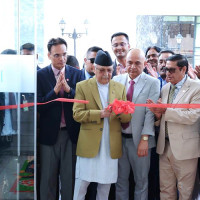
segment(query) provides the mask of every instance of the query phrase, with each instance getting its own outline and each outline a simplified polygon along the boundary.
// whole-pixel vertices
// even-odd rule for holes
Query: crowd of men
[[[148,47],[145,53],[140,49],[130,48],[128,34],[121,32],[111,35],[111,46],[116,59],[112,61],[110,54],[101,48],[96,46],[89,48],[84,59],[84,67],[80,70],[66,64],[67,60],[67,42],[61,38],[52,38],[48,43],[48,54],[51,64],[37,72],[37,89],[38,102],[42,103],[61,97],[89,101],[89,104],[79,103],[53,102],[47,105],[38,107],[40,115],[40,127],[39,138],[41,163],[40,200],[55,200],[60,192],[61,199],[83,200],[88,199],[106,200],[110,196],[117,200],[127,200],[131,198],[129,189],[134,191],[134,200],[161,199],[178,199],[191,199],[197,170],[198,158],[200,154],[200,140],[199,135],[200,127],[200,109],[187,108],[187,104],[200,104],[200,95],[199,66],[194,70],[188,62],[186,57],[167,49],[163,50],[156,46]],[[156,107],[136,107],[133,114],[116,114],[107,108],[115,99],[133,102],[137,104],[185,104],[186,108]]]
[[[144,53],[141,49],[130,48],[128,34],[121,32],[111,35],[111,46],[116,57],[113,62],[108,51],[96,46],[90,47],[85,55],[83,67],[80,71],[79,63],[72,57],[69,62],[67,52],[67,42],[61,38],[51,38],[47,44],[48,52],[48,57],[51,62],[49,66],[37,70],[37,102],[42,103],[60,98],[83,100],[89,101],[89,103],[83,103],[77,102],[73,103],[56,101],[38,107],[39,121],[38,141],[40,145],[40,200],[55,200],[59,199],[66,200],[104,200],[108,199],[125,200],[133,199],[138,200],[165,200],[174,199],[191,200],[197,171],[198,159],[200,155],[200,108],[188,108],[187,105],[194,104],[200,104],[200,65],[193,69],[185,56],[166,49],[162,49],[156,46],[149,46]],[[121,113],[116,115],[111,109],[106,109],[115,99],[134,102],[136,104],[149,104],[149,107],[135,107],[134,113],[130,114]],[[166,107],[165,104],[184,104],[185,108],[175,107]]]

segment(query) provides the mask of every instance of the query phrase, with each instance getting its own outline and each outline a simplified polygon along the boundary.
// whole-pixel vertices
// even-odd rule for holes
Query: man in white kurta
[[[109,192],[111,183],[115,183],[117,181],[118,171],[118,158],[121,157],[122,152],[121,150],[122,146],[120,124],[122,122],[124,123],[130,121],[131,117],[130,115],[121,114],[117,116],[110,111],[106,110],[107,105],[116,98],[122,100],[126,100],[126,92],[124,86],[111,80],[112,73],[113,69],[112,65],[112,61],[108,53],[100,50],[97,54],[95,61],[95,72],[96,76],[94,78],[84,81],[77,85],[76,95],[75,99],[89,100],[89,104],[85,104],[75,103],[73,109],[75,120],[81,123],[80,133],[77,146],[76,180],[75,183],[74,200],[80,200],[85,199],[85,195],[90,182],[96,182],[98,183],[96,200],[104,200],[108,199]]]
[[[118,166],[118,159],[111,159],[110,155],[109,134],[109,119],[107,116],[105,119],[104,117],[103,129],[102,138],[101,140],[99,152],[97,156],[93,158],[77,157],[76,170],[76,177],[89,182],[97,182],[101,184],[109,184],[114,183],[117,181],[118,169],[117,164]],[[109,100],[108,102],[109,83],[104,85],[97,82],[100,97],[102,106],[104,110],[108,105]]]

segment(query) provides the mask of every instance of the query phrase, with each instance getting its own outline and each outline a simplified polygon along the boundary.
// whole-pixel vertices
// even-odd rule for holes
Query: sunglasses
[[[90,60],[91,64],[93,64],[95,60],[95,58],[91,58],[87,59]]]
[[[175,73],[175,72],[177,68],[171,68],[163,67],[163,71],[167,72],[168,71],[170,73]]]

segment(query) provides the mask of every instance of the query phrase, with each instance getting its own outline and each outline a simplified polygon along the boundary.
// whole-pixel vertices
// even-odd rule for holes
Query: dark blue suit
[[[80,124],[74,121],[73,116],[72,109],[73,103],[52,102],[41,106],[38,106],[38,110],[40,114],[39,123],[39,140],[40,146],[41,168],[40,197],[41,200],[52,200],[56,199],[57,194],[57,184],[59,175],[60,175],[61,189],[61,199],[72,199],[73,191],[74,171],[72,151],[72,143],[76,143],[77,141],[80,125]],[[51,65],[37,71],[37,101],[43,103],[61,97],[59,92],[57,96],[55,92],[54,93],[54,88],[56,84],[56,81]],[[70,93],[64,92],[64,98],[74,99],[75,93],[76,83],[82,80],[82,75],[81,71],[66,64],[65,69],[65,78],[67,82],[70,87]],[[63,106],[66,125],[66,130],[61,130],[60,126],[61,122],[62,108]]]
[[[82,76],[82,80],[85,80],[86,79],[85,74],[85,68],[81,69]]]
[[[40,114],[40,130],[39,143],[47,145],[51,145],[55,144],[60,128],[62,108],[62,102],[53,102],[48,104],[37,107]],[[60,98],[60,94],[56,95],[54,91],[54,88],[56,84],[56,81],[51,65],[37,71],[37,102],[42,103],[58,98]],[[70,66],[66,64],[65,69],[65,78],[67,82],[71,89],[70,93],[64,93],[64,98],[68,98],[73,99],[75,95],[76,82],[83,80],[81,71]],[[78,124],[73,120],[73,116],[72,109],[73,103],[63,103],[64,107],[64,113],[66,124],[66,128],[70,135],[71,141],[76,144],[78,136],[77,133],[74,129],[77,129]]]

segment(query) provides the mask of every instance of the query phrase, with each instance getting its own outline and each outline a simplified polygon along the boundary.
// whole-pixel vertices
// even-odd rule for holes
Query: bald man
[[[122,124],[123,153],[123,156],[119,159],[119,163],[118,178],[116,185],[116,200],[129,200],[129,178],[130,168],[132,168],[134,176],[135,183],[134,200],[148,200],[148,175],[150,163],[151,148],[155,146],[154,132],[154,116],[152,112],[147,108],[143,107],[135,107],[135,111],[132,115],[131,123],[127,125]],[[127,94],[127,99],[137,104],[141,104],[146,103],[146,100],[150,98],[157,100],[160,94],[160,85],[159,80],[152,77],[144,73],[143,70],[146,63],[145,58],[144,52],[139,49],[131,49],[127,55],[126,64],[127,72],[129,73],[118,75],[112,79],[121,83],[126,86]],[[131,93],[131,87],[133,92]]]

